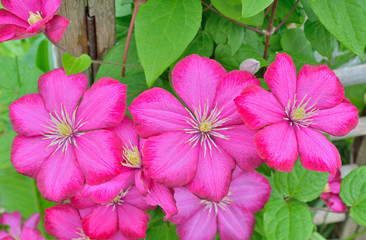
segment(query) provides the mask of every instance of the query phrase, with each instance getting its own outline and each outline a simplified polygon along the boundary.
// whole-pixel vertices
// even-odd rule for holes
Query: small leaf
[[[304,28],[304,30],[306,37],[310,42],[315,50],[319,52],[321,55],[325,56],[330,60],[335,49],[337,42],[336,40],[326,29],[319,21],[309,22],[311,21],[306,21]]]
[[[264,229],[268,240],[295,240],[307,240],[311,237],[312,233],[313,227],[312,217],[310,212],[305,205],[301,204],[297,202],[287,202],[282,199],[273,199],[268,201],[264,209]]]
[[[364,52],[366,44],[366,5],[364,0],[307,0],[312,9],[326,29],[351,51],[358,55],[362,61],[364,56]]]
[[[67,75],[71,75],[74,74],[79,73],[87,69],[91,64],[91,59],[88,55],[84,54],[83,54],[79,57],[75,57],[70,54],[68,52],[64,54],[62,58],[63,66]]]
[[[146,4],[141,5],[138,13],[136,17],[135,28],[135,32],[138,55],[145,72],[147,85],[151,87],[156,79],[183,53],[185,49],[195,36],[201,23],[202,13],[202,6],[200,0],[149,0]]]
[[[256,1],[250,0],[241,0],[242,2],[242,14],[243,18],[248,18],[253,16],[264,10],[266,8],[274,1],[272,0],[254,0]]]
[[[362,166],[357,168],[352,171],[342,180],[340,192],[340,196],[343,201],[346,205],[351,207],[350,215],[355,221],[361,225],[366,226],[366,166]]]
[[[277,189],[281,194],[287,197],[292,197],[298,200],[306,202],[311,201],[317,198],[321,194],[328,179],[329,173],[310,171],[302,167],[300,161],[297,161],[294,166],[292,172],[276,172],[274,178],[274,182]]]

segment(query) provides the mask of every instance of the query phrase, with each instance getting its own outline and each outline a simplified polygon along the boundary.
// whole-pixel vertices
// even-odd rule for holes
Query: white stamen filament
[[[123,205],[121,204],[125,202],[124,201],[123,199],[127,194],[131,187],[131,186],[126,190],[125,191],[121,190],[120,192],[112,201],[106,204],[108,206],[113,206],[113,209],[111,210],[115,210],[117,204],[118,205]]]
[[[79,231],[75,233],[78,235],[80,235],[80,237],[78,238],[73,238],[70,240],[92,240],[87,236],[86,236],[83,230],[84,229],[78,228],[77,230]]]
[[[218,203],[210,201],[204,200],[202,200],[198,203],[206,205],[204,209],[202,210],[204,211],[208,209],[208,211],[210,214],[213,208],[215,211],[216,216],[218,213],[219,208],[223,210],[224,211],[226,211],[226,207],[234,202],[232,198],[231,198],[228,196],[232,194],[229,192],[227,196],[226,196]]]

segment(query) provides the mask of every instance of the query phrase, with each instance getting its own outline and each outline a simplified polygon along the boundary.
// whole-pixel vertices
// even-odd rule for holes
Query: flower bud
[[[240,64],[240,70],[243,71],[247,71],[253,74],[254,74],[259,70],[260,66],[260,62],[256,60],[251,58],[244,61]]]

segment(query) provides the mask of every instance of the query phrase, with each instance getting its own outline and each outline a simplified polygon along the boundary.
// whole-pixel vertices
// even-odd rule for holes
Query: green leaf
[[[351,51],[360,57],[361,61],[363,59],[366,42],[366,5],[364,0],[308,0],[308,2],[314,12],[318,17],[320,21],[331,34],[332,34]]]
[[[242,2],[242,14],[243,18],[246,18],[251,17],[257,14],[262,11],[270,5],[273,1],[274,0],[255,0],[257,1],[249,0],[241,0]]]
[[[50,70],[48,55],[48,46],[49,48],[48,42],[49,44],[48,40],[44,40],[42,41],[41,41],[37,50],[36,61],[36,67],[37,67],[44,72],[49,72]]]
[[[313,53],[311,45],[309,41],[307,40],[303,30],[299,29],[290,29],[285,31],[282,35],[281,42],[282,48],[283,46],[284,51],[290,51],[295,52],[313,59]]]
[[[261,25],[263,24],[264,16],[264,11],[259,12],[259,13],[252,17],[248,18],[243,18],[242,15],[242,5],[236,5],[234,6],[230,4],[227,0],[211,0],[211,2],[216,9],[221,12],[225,16],[244,24],[254,26]]]
[[[311,201],[317,198],[321,194],[328,179],[329,173],[310,171],[302,167],[300,161],[297,161],[294,166],[292,172],[276,172],[274,178],[274,182],[277,189],[281,194],[287,197],[294,198],[298,200],[306,202]]]
[[[12,165],[10,161],[11,151],[11,147],[13,140],[16,135],[17,134],[13,131],[9,131],[4,135],[0,137],[0,169],[4,169],[7,168],[12,167]]]
[[[366,226],[366,166],[362,166],[357,168],[352,171],[342,180],[340,192],[340,196],[343,201],[346,205],[351,207],[350,215],[355,221],[361,225]]]
[[[138,55],[145,72],[147,85],[151,87],[156,79],[183,53],[185,49],[195,36],[200,26],[202,15],[202,7],[199,0],[150,0],[146,4],[141,5],[136,18],[135,27],[135,32]]]
[[[149,213],[151,217],[149,223],[148,229],[146,235],[146,239],[149,240],[174,240],[174,239],[178,240],[178,237],[176,233],[176,229],[175,225],[170,223],[163,220],[164,216],[164,214],[159,207]]]
[[[304,30],[306,37],[310,42],[315,50],[319,52],[321,55],[325,56],[330,60],[335,49],[337,42],[336,40],[326,29],[319,21],[312,22],[308,21],[306,21],[304,28]]]
[[[315,65],[320,64],[313,58],[311,58],[302,54],[295,52],[290,51],[286,51],[286,53],[290,55],[292,58],[294,62],[297,72],[302,68],[302,66],[306,64]]]
[[[227,43],[231,48],[233,54],[238,50],[243,42],[244,38],[244,28],[234,23],[228,21],[224,18],[218,15],[211,15],[208,19],[205,26],[205,30],[210,33],[214,40],[216,44],[223,44]]]
[[[126,76],[134,73],[143,71],[142,67],[138,59],[135,40],[134,36],[133,34],[130,41],[129,50],[127,56],[127,65],[138,67],[141,67],[141,68],[134,68],[126,67]],[[125,47],[126,37],[116,43],[116,45],[109,51],[104,59],[105,63],[106,62],[121,64],[122,62],[122,58],[124,51]],[[113,65],[102,64],[97,72],[96,79],[99,79],[103,77],[110,77],[118,80],[121,76],[121,66]]]
[[[264,227],[266,235],[268,240],[308,240],[312,234],[313,226],[312,217],[310,212],[305,205],[303,205],[297,202],[287,202],[282,199],[273,199],[268,201],[264,209]]]
[[[75,57],[70,54],[71,53],[66,52],[63,56],[62,58],[63,66],[67,75],[71,75],[74,74],[79,73],[87,69],[88,69],[91,64],[91,59],[89,55],[83,54],[79,57]]]
[[[38,85],[37,84],[38,80],[42,73],[38,68],[30,68],[26,65],[20,61],[15,58],[6,57],[0,56],[0,104],[8,105],[15,100],[26,94],[31,93],[37,92]]]
[[[275,15],[275,19],[276,19],[279,21],[281,21],[286,18],[289,13],[295,4],[296,1],[294,0],[279,0],[278,3]],[[305,18],[305,16],[301,13],[300,8],[297,7],[291,14],[287,20],[286,22],[289,23],[294,23],[301,24],[304,22]]]

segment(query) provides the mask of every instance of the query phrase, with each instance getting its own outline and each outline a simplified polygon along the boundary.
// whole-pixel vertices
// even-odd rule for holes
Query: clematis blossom
[[[320,197],[327,205],[332,211],[337,212],[345,212],[346,210],[346,206],[341,199],[339,195],[340,191],[340,188],[342,180],[340,171],[338,170],[335,175],[335,176],[330,175],[327,183]]]
[[[270,197],[271,189],[268,180],[256,171],[244,171],[237,168],[234,172],[228,195],[223,198],[219,203],[199,199],[191,193],[185,188],[175,188],[175,197],[179,211],[177,215],[168,219],[177,225],[177,233],[182,240],[207,240],[214,239],[218,229],[221,240],[233,239],[250,239],[254,229],[255,219],[253,213],[262,209]]]
[[[133,184],[133,179],[130,179],[115,197],[114,199],[107,203],[101,204],[92,201],[88,198],[82,197],[81,193],[71,198],[72,205],[80,210],[90,211],[82,217],[82,228],[86,236],[87,236],[91,239],[110,239],[116,236],[122,235],[124,238],[114,238],[117,239],[134,239],[145,238],[150,217],[144,210],[152,210],[151,206],[147,205],[144,198]]]
[[[212,201],[220,202],[223,197],[227,195],[232,173],[237,163],[241,168],[249,170],[257,167],[263,163],[256,151],[253,141],[255,132],[246,127],[235,109],[233,98],[239,95],[244,88],[252,84],[259,85],[259,80],[249,72],[241,71],[233,71],[228,73],[217,61],[195,55],[190,55],[177,63],[172,72],[172,82],[174,90],[187,106],[187,108],[169,92],[160,88],[154,88],[144,92],[135,99],[129,109],[134,119],[136,131],[146,140],[143,151],[144,159],[144,165],[150,177],[158,183],[170,187],[178,187],[186,185],[188,189],[199,197]]]
[[[92,185],[101,184],[121,172],[122,148],[121,140],[113,133],[106,129],[117,125],[123,120],[126,104],[126,85],[122,84],[116,80],[109,78],[102,78],[86,90],[88,81],[85,75],[79,74],[66,76],[64,69],[57,69],[41,76],[38,83],[39,87],[39,93],[25,95],[11,104],[9,108],[11,121],[14,129],[18,134],[13,141],[11,161],[18,172],[37,179],[38,187],[43,197],[51,201],[60,202],[76,194],[83,186],[85,182]]]
[[[22,218],[20,212],[14,212],[12,213],[2,213],[0,220],[0,224],[9,226],[10,230],[9,232],[4,231],[0,229],[0,240],[14,240],[18,239],[25,240],[29,239],[36,240],[44,240],[41,235],[41,233],[37,228],[38,224],[40,220],[40,214],[36,213],[26,220],[22,226]]]
[[[261,157],[267,160],[267,165],[281,171],[290,172],[299,156],[303,167],[309,170],[328,172],[334,175],[341,166],[340,156],[336,148],[321,132],[336,136],[343,136],[350,132],[358,123],[358,110],[345,98],[343,86],[332,70],[325,65],[316,66],[304,65],[297,76],[294,64],[290,56],[285,53],[278,53],[276,59],[267,69],[264,78],[271,92],[269,92],[258,86],[248,86],[235,101],[239,113],[247,126],[258,131],[255,136],[255,144]]]
[[[121,139],[123,148],[123,158],[121,162],[123,166],[120,174],[105,183],[98,185],[85,185],[82,195],[88,197],[94,201],[100,203],[107,203],[113,200],[128,181],[132,178],[138,191],[145,197],[146,202],[150,205],[155,206],[160,205],[163,210],[167,215],[166,218],[167,218],[177,213],[177,210],[173,196],[173,190],[157,183],[150,178],[143,167],[143,159],[142,150],[144,143],[144,139],[140,139],[133,127],[133,121],[127,116],[125,116],[122,123],[110,129],[113,132]]]
[[[0,9],[0,42],[11,40],[23,39],[37,35],[44,32],[53,42],[57,43],[61,40],[69,22],[66,18],[56,14],[61,4],[61,0],[17,0],[1,0],[1,3],[6,9]]]

